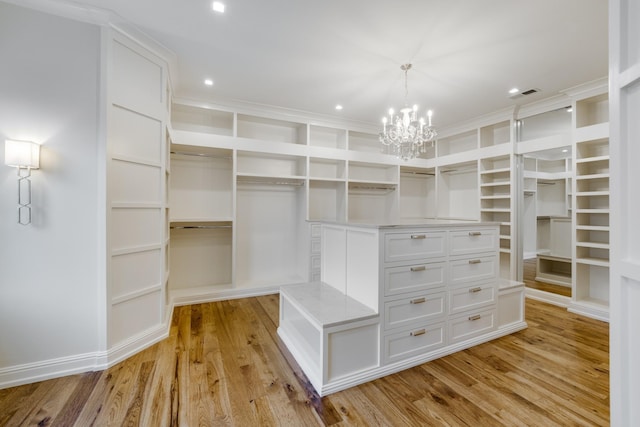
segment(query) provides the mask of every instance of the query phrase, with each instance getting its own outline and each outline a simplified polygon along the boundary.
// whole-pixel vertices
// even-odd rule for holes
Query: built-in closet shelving
[[[504,156],[480,160],[480,183],[481,221],[487,221],[500,222],[500,255],[501,277],[510,278],[512,251],[513,206],[512,187],[512,155]]]
[[[375,129],[353,128],[264,111],[250,113],[180,101],[172,104],[171,165],[168,169],[171,243],[168,253],[171,274],[170,289],[176,296],[233,291],[255,293],[257,289],[310,280],[317,275],[319,241],[312,228],[320,221],[389,223],[399,220],[446,219],[500,223],[500,277],[516,281],[520,254],[519,229],[529,216],[533,217],[533,235],[540,220],[540,232],[547,230],[546,246],[525,247],[523,252],[547,257],[540,268],[568,283],[570,279],[573,287],[572,306],[577,310],[588,306],[592,316],[606,312],[606,275],[608,260],[608,140],[605,96],[581,97],[577,91],[545,104],[520,109],[518,114],[505,110],[441,132],[441,137],[418,158],[407,163],[384,153]],[[567,146],[572,151],[563,159],[524,156],[524,173],[516,172],[520,154]],[[549,236],[551,217],[563,234],[569,223],[570,238],[562,238],[563,249],[555,254]],[[573,244],[570,253],[564,249],[569,241]],[[517,201],[523,197],[524,213]]]
[[[610,211],[609,196],[610,192],[609,181],[609,132],[608,97],[606,93],[581,99],[575,101],[574,160],[575,177],[574,193],[575,253],[573,271],[575,277],[573,301],[570,308],[574,311],[601,318],[608,319],[609,291],[609,217]]]

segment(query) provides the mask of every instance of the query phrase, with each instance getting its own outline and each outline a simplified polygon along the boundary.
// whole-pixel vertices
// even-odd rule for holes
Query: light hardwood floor
[[[176,308],[169,338],[106,371],[76,375],[0,391],[0,426],[37,426],[209,426],[224,425],[247,426],[311,426],[315,425],[404,426],[459,425],[482,426],[604,426],[609,424],[608,347],[608,324],[569,313],[564,309],[532,300],[526,302],[528,329],[375,381],[321,398],[315,394],[297,365],[277,337],[278,296],[268,296],[217,302]]]

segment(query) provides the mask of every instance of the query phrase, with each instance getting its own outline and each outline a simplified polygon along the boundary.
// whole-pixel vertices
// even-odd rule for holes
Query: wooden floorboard
[[[168,338],[108,370],[71,376],[8,389],[0,390],[0,426],[219,426],[465,426],[604,426],[609,424],[609,405],[608,324],[568,312],[562,308],[532,300],[525,301],[528,329],[374,381],[320,398],[277,335],[278,295],[176,307]]]

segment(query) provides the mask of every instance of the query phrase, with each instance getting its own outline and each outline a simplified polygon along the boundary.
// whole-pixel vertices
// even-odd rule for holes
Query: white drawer
[[[405,327],[413,323],[423,323],[436,320],[440,317],[444,316],[446,312],[446,291],[443,290],[438,292],[424,293],[418,293],[406,298],[385,302],[384,307],[385,330],[401,327]]]
[[[312,255],[310,259],[310,268],[313,270],[320,270],[321,266],[321,256],[319,255]]]
[[[494,282],[475,285],[449,289],[449,295],[450,313],[455,313],[467,310],[474,309],[491,304],[495,303],[497,299],[497,287]]]
[[[446,263],[441,261],[440,263],[429,263],[385,268],[384,273],[384,294],[387,296],[426,289],[445,285]]]
[[[446,342],[446,336],[445,323],[442,322],[413,328],[384,336],[383,343],[383,357],[384,363],[390,363],[398,361],[414,356],[423,355],[444,346]]]
[[[311,253],[314,254],[320,254],[321,252],[321,240],[319,239],[312,239],[311,242]]]
[[[429,232],[415,231],[417,232],[399,233],[389,233],[385,235],[385,261],[390,262],[412,260],[424,260],[435,257],[444,257],[446,254],[446,232]]]
[[[321,228],[322,228],[321,224],[317,223],[314,223],[310,225],[311,231],[310,233],[312,238],[320,238],[321,236]]]
[[[453,260],[449,261],[450,267],[450,285],[460,285],[475,281],[490,280],[498,280],[498,260],[496,256],[478,256],[478,257]]]
[[[476,336],[484,334],[496,329],[496,313],[495,308],[485,309],[486,310],[473,311],[464,315],[454,318],[449,321],[449,335],[450,343],[453,343],[466,340]]]
[[[474,229],[468,229],[449,232],[450,246],[450,250],[449,254],[452,256],[464,255],[490,251],[497,251],[499,247],[499,237],[496,228],[478,228]]]

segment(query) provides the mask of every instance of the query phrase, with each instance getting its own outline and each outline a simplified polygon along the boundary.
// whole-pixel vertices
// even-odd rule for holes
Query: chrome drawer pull
[[[411,267],[410,270],[412,272],[424,271],[426,270],[426,266],[418,266],[416,267]]]
[[[426,237],[426,235],[425,234],[421,234],[419,235],[411,235],[411,239],[425,239]]]
[[[480,287],[477,287],[469,289],[469,293],[476,293],[481,291],[483,289]]]
[[[419,330],[410,332],[410,335],[413,336],[418,336],[422,335],[426,333],[426,331],[425,329],[421,329]]]
[[[471,264],[477,264],[481,263],[481,260],[479,259],[472,259],[474,260],[469,260],[468,263]]]
[[[410,300],[410,304],[418,304],[427,302],[425,297],[419,297],[421,298],[417,298]]]
[[[469,236],[480,236],[482,233],[478,231],[473,231],[468,233]]]
[[[472,321],[479,320],[481,317],[481,315],[473,315],[475,316],[471,316],[467,319],[470,321]]]

